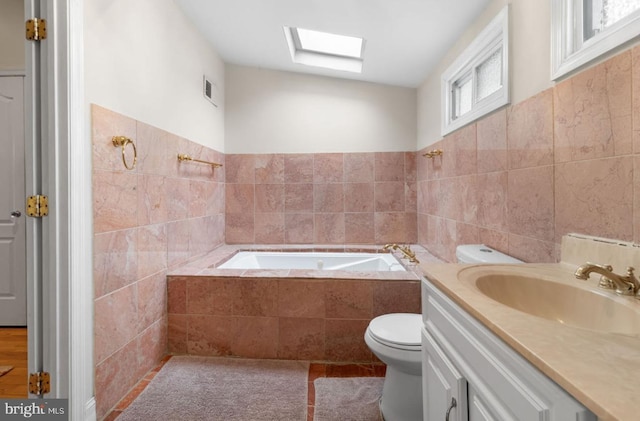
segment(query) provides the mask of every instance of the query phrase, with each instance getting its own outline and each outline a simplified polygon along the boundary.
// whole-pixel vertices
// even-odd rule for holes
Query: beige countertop
[[[458,279],[458,272],[472,265],[427,263],[420,266],[427,278],[444,293],[540,370],[603,420],[640,420],[640,337],[585,329],[568,326],[555,321],[533,316],[508,307],[489,298],[465,281]],[[576,266],[561,264],[534,264],[518,265],[522,270],[552,277],[563,283],[611,296],[615,300],[640,312],[640,301],[627,297],[617,297],[613,292],[598,289],[596,277],[586,281],[579,281],[573,276]]]

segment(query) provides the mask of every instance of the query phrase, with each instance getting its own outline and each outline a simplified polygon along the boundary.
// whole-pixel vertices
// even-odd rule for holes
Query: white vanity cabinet
[[[479,322],[456,304],[425,278],[422,283],[422,301],[424,326],[422,330],[423,390],[424,421],[444,421],[449,411],[449,421],[506,420],[529,421],[596,421],[596,416],[532,365]],[[451,404],[455,398],[455,408]]]

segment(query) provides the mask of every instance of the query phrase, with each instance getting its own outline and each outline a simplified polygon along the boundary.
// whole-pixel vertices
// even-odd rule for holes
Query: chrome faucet
[[[411,250],[410,246],[401,246],[397,244],[393,243],[394,244],[387,244],[383,246],[383,250],[387,250],[391,249],[395,250],[399,250],[403,253],[406,258],[408,258],[410,263],[414,263],[418,264],[420,263],[418,259],[416,258],[415,254],[416,253]]]
[[[617,294],[622,295],[628,295],[635,296],[635,298],[640,299],[640,281],[634,276],[634,267],[627,267],[627,275],[619,275],[614,273],[611,265],[600,265],[588,262],[576,268],[575,277],[582,280],[587,280],[592,271],[601,275],[599,287],[607,289],[614,289]]]

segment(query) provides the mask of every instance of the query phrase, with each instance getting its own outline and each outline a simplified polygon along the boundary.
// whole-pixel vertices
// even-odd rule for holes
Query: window
[[[508,42],[508,23],[509,9],[507,5],[473,41],[442,75],[442,135],[445,135],[504,105],[509,103]]]
[[[363,41],[361,38],[339,35],[299,28],[291,28],[293,35],[297,34],[297,45],[298,49],[325,54],[335,55],[362,59],[362,53]]]
[[[454,119],[456,119],[464,115],[472,109],[472,80],[471,75],[465,75],[464,77],[454,82],[451,89],[452,101],[452,115]]]
[[[360,73],[362,69],[363,54],[365,42],[362,38],[340,35],[294,27],[284,27],[285,36],[288,44],[292,60],[296,63],[333,69]]]
[[[552,0],[552,79],[555,80],[589,62],[610,50],[640,35],[640,0]]]

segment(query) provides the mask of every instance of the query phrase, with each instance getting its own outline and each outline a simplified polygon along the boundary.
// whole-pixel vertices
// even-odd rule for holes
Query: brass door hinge
[[[39,195],[34,196],[29,196],[27,199],[27,208],[26,206],[27,215],[31,217],[42,217],[48,215],[48,200],[47,196]]]
[[[26,21],[26,39],[29,40],[38,41],[43,40],[47,38],[47,34],[46,21],[45,19],[34,18]]]
[[[37,372],[35,373],[30,373],[29,378],[29,393],[36,395],[42,395],[50,392],[50,373],[46,372]]]

